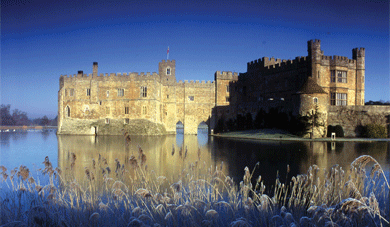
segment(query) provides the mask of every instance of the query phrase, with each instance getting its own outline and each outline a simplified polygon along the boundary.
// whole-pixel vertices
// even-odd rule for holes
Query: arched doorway
[[[183,146],[184,134],[184,127],[183,123],[179,120],[176,124],[176,143],[177,147],[181,147]]]
[[[209,128],[208,124],[204,121],[203,121],[198,124],[197,132],[198,144],[201,146],[203,146],[207,144],[208,140],[208,136]]]
[[[184,132],[184,123],[183,125],[182,121],[179,120],[176,124],[176,134],[183,134]]]

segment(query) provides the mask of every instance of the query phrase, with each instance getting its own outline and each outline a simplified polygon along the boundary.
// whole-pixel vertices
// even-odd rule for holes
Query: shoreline
[[[56,126],[0,126],[0,130],[17,130],[34,129],[53,129],[58,127]]]
[[[293,135],[280,130],[248,130],[246,131],[239,131],[229,132],[214,134],[210,134],[210,136],[222,138],[235,139],[258,140],[284,141],[295,141],[318,142],[390,142],[390,138],[351,138],[341,137],[333,139],[328,137],[324,138],[314,138],[312,139],[308,138],[304,138]]]

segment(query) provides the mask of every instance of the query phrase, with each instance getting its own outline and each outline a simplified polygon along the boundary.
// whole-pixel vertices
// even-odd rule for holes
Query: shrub
[[[374,124],[367,124],[369,125],[365,126],[366,130],[365,129],[366,134],[365,136],[369,138],[387,138],[388,134],[387,133],[386,127],[384,125]]]
[[[266,112],[262,109],[260,109],[257,114],[254,121],[254,126],[257,130],[258,129],[264,128],[265,123],[264,121],[266,114]]]

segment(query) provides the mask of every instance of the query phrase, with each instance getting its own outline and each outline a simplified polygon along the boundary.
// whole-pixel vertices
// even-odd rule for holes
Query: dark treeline
[[[366,101],[365,105],[390,105],[390,101],[382,101],[384,100],[377,101],[373,101],[371,100],[367,102]]]
[[[318,124],[317,119],[317,112],[312,116],[293,116],[292,113],[288,113],[280,112],[278,109],[272,108],[267,113],[264,109],[260,109],[254,119],[251,113],[242,114],[238,114],[234,119],[227,119],[226,121],[224,117],[220,117],[214,130],[215,133],[230,131],[236,131],[256,129],[275,128],[285,130],[290,132],[294,134],[301,135],[306,132],[311,125],[309,122],[314,118],[315,127]]]
[[[46,115],[41,118],[29,119],[26,112],[21,111],[17,109],[12,110],[12,114],[11,111],[11,105],[6,105],[2,104],[0,107],[0,125],[5,126],[25,126],[23,125],[30,126],[34,125],[49,126],[57,126],[57,116],[53,119],[49,119]]]

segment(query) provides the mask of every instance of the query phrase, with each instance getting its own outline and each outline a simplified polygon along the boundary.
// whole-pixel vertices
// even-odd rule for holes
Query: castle
[[[247,72],[238,74],[237,73],[217,71],[214,76],[214,81],[183,81],[176,82],[175,67],[175,60],[164,60],[159,63],[158,73],[124,73],[98,74],[98,63],[94,61],[92,73],[88,75],[80,71],[74,76],[61,75],[58,96],[58,134],[105,135],[121,135],[123,129],[128,131],[132,134],[143,134],[152,135],[176,133],[176,123],[180,121],[184,126],[184,134],[196,134],[198,126],[201,122],[205,122],[212,130],[216,125],[218,118],[233,118],[238,114],[251,113],[253,117],[261,109],[267,110],[274,108],[297,115],[303,115],[312,113],[316,111],[320,112],[324,127],[318,128],[313,132],[315,137],[325,136],[327,124],[334,123],[328,121],[332,112],[336,111],[343,107],[347,108],[364,106],[365,48],[356,48],[352,50],[352,59],[340,56],[326,56],[322,50],[319,40],[310,40],[307,45],[308,49],[308,57],[297,57],[292,60],[284,60],[266,57],[247,63]]]

